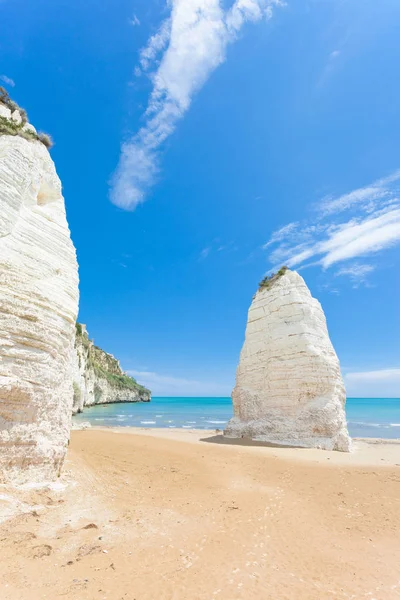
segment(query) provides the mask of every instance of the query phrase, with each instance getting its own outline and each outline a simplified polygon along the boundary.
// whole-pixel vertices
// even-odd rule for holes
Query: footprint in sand
[[[50,545],[46,544],[41,544],[43,545],[39,545],[32,548],[32,557],[35,558],[41,558],[46,556],[50,556],[52,552],[52,548]]]
[[[99,553],[102,551],[101,546],[97,545],[96,545],[85,544],[80,547],[78,552],[78,556],[81,557],[97,553]]]

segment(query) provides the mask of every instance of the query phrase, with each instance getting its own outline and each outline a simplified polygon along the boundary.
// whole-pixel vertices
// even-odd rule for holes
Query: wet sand
[[[213,431],[122,429],[74,431],[63,475],[57,485],[36,489],[0,489],[0,599],[5,600],[79,599],[138,600],[306,600],[345,599],[392,600],[400,598],[400,444],[357,442],[353,454],[226,443]]]

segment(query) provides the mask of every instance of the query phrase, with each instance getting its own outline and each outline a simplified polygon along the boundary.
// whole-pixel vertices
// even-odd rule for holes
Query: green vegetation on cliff
[[[93,369],[97,377],[106,379],[113,388],[135,390],[141,393],[150,395],[150,391],[142,385],[138,384],[136,380],[122,371],[118,360],[94,344],[89,338],[85,329],[80,323],[76,323],[76,345],[81,344],[85,350],[87,365]]]
[[[259,291],[261,291],[266,289],[270,289],[275,282],[288,270],[288,266],[282,266],[277,273],[273,273],[269,276],[264,277],[260,283],[259,284]]]
[[[0,102],[8,108],[9,108],[12,113],[17,109],[21,117],[21,122],[19,123],[11,119],[9,119],[3,116],[0,116],[0,135],[6,135],[19,136],[31,141],[32,140],[36,140],[42,142],[48,149],[52,147],[53,143],[51,137],[45,133],[37,133],[30,129],[23,129],[28,122],[27,112],[22,108],[18,106],[18,104],[11,100],[8,93],[4,88],[0,86]]]

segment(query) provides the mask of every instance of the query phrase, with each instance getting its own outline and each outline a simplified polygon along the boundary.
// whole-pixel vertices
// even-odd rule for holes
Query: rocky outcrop
[[[76,332],[73,381],[74,394],[73,413],[81,412],[85,406],[121,402],[148,402],[151,398],[151,392],[137,383],[135,379],[127,375],[121,368],[118,360],[98,347],[89,339],[85,325],[76,323]]]
[[[350,444],[344,411],[346,396],[338,359],[329,337],[324,313],[319,302],[313,298],[302,277],[297,273],[283,268],[273,277],[262,282],[249,310],[245,341],[241,352],[235,387],[232,394],[234,414],[224,433],[226,437],[238,438],[242,437],[282,445],[323,448],[329,450],[350,451]]]
[[[0,102],[0,445],[0,482],[17,482],[50,480],[59,474],[66,452],[69,436],[73,395],[72,376],[76,316],[78,304],[78,274],[75,250],[71,241],[59,179],[48,151],[26,119],[25,114]]]

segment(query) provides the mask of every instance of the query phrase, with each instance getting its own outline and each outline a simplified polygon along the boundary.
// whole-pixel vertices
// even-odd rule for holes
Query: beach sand
[[[400,598],[400,443],[357,443],[353,454],[308,450],[226,444],[216,432],[171,430],[120,429],[91,429],[73,432],[64,472],[58,484],[46,488],[0,489],[0,596],[1,600],[73,599],[142,600],[308,600],[343,599],[392,600]]]

